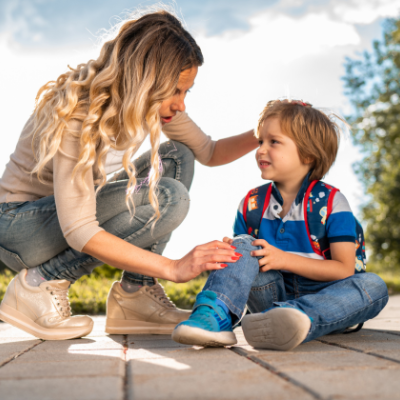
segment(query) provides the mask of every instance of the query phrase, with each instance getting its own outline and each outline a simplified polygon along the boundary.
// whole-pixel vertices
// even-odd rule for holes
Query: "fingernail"
[[[232,257],[231,256],[232,260],[237,260],[241,257]]]
[[[236,247],[235,246],[231,246],[231,248],[236,249]]]
[[[227,264],[220,264],[222,268],[223,266],[224,268],[228,266]]]
[[[255,254],[252,252],[249,254],[252,256]]]
[[[242,257],[242,254],[238,253],[235,252],[235,255],[239,257]]]

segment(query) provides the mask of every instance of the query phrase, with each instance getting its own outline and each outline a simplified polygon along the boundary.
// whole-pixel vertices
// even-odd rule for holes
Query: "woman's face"
[[[182,71],[180,75],[175,94],[171,97],[163,101],[160,108],[159,112],[161,119],[162,124],[169,123],[178,111],[185,111],[185,99],[186,95],[190,88],[194,85],[194,81],[196,77],[198,70],[198,66]]]

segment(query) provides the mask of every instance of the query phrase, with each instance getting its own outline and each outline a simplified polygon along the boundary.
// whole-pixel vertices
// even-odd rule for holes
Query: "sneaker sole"
[[[0,319],[40,339],[47,340],[62,340],[79,338],[87,335],[93,330],[93,320],[90,326],[82,328],[66,329],[51,329],[45,328],[37,324],[33,321],[17,310],[2,303],[0,305]]]
[[[172,339],[176,342],[183,344],[192,345],[196,345],[206,347],[220,347],[233,345],[237,343],[236,337],[233,332],[212,332],[208,331],[198,328],[182,325],[174,330],[172,334]]]
[[[250,345],[256,348],[260,348],[285,351],[291,350],[304,341],[309,331],[311,324],[309,317],[303,313],[295,309],[285,308],[276,308],[265,313],[250,314],[244,317],[242,321],[242,327],[245,338]]]
[[[177,324],[160,324],[152,323],[141,321],[137,321],[117,319],[106,319],[106,323],[105,332],[109,334],[171,334],[175,328]]]

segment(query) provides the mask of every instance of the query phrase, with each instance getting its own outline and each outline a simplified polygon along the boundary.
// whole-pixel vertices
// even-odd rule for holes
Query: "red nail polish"
[[[236,247],[235,246],[231,246],[231,248],[236,249]]]
[[[237,260],[241,257],[232,257],[231,256],[232,260]]]
[[[242,257],[242,254],[238,253],[235,252],[235,255],[239,257]]]
[[[222,268],[223,266],[224,268],[228,266],[227,264],[220,264]]]

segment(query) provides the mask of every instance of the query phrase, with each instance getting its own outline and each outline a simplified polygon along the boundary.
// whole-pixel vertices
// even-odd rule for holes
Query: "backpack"
[[[303,201],[304,211],[304,218],[308,236],[313,251],[327,260],[331,259],[329,243],[326,233],[326,222],[332,210],[334,196],[339,190],[321,181],[314,180],[309,185]],[[267,183],[248,192],[243,205],[243,215],[249,234],[257,239],[262,218],[269,204],[272,190],[272,183]],[[358,220],[355,217],[356,225],[356,237],[355,244],[356,248],[355,271],[357,273],[365,272],[366,268],[366,260],[364,235],[362,227]]]

